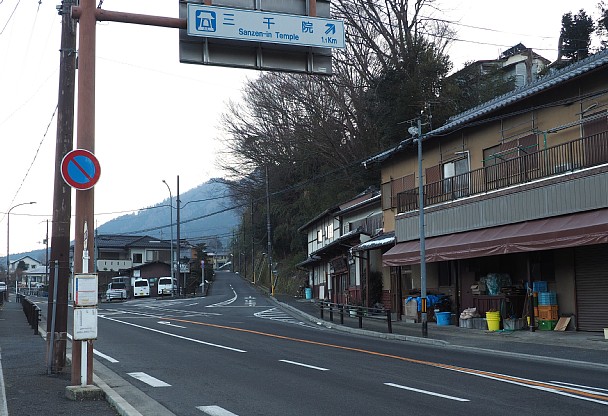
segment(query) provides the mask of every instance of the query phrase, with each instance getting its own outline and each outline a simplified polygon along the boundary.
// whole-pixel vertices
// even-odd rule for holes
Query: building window
[[[468,195],[469,178],[467,174],[469,171],[469,159],[466,157],[443,164],[444,193],[446,194],[453,193],[455,197],[462,197]]]
[[[322,236],[322,230],[320,229],[318,230],[317,231],[317,242],[320,243],[323,241]]]
[[[134,253],[132,256],[133,263],[143,263],[143,257],[141,253]]]
[[[328,224],[326,227],[326,239],[332,239],[333,237],[333,232],[334,232],[333,228],[333,224]]]

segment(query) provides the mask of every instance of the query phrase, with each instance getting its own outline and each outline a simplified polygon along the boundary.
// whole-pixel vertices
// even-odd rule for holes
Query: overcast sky
[[[180,193],[222,174],[215,160],[225,138],[219,128],[220,116],[228,99],[239,101],[243,82],[260,74],[254,71],[181,64],[178,58],[178,30],[104,22],[97,25],[96,98],[95,153],[101,164],[101,178],[95,188],[95,210],[97,226],[115,217],[158,203],[170,195],[162,180],[166,180],[176,195],[176,176],[180,175]],[[6,211],[18,204],[33,201],[38,203],[15,208],[10,214],[10,252],[14,253],[43,248],[47,219],[51,220],[52,208],[56,129],[61,19],[56,10],[58,0],[0,0],[0,138],[2,145],[0,156],[0,257],[6,252]],[[563,13],[584,10],[595,16],[598,0],[546,0],[501,2],[474,0],[443,0],[439,10],[429,11],[428,15],[456,22],[457,38],[448,51],[457,70],[467,61],[497,58],[501,52],[520,42],[552,61],[557,57],[557,42]],[[103,0],[103,9],[172,17],[178,16],[178,0]]]

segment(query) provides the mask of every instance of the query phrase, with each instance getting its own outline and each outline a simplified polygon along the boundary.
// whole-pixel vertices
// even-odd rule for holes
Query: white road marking
[[[558,386],[575,387],[582,391],[587,393],[591,393],[604,396],[608,396],[608,391],[608,389],[605,389],[596,387],[574,384],[565,382],[553,381],[548,382]],[[603,392],[607,392],[607,393],[601,393]]]
[[[238,297],[237,293],[231,288],[234,294],[234,297],[225,301],[210,305],[205,306],[208,308],[211,307],[226,306],[236,301]]]
[[[299,366],[317,370],[324,371],[329,371],[329,369],[315,366],[297,362],[286,360],[280,360],[278,361],[282,362]]]
[[[95,349],[93,349],[93,353],[101,358],[103,358],[112,363],[118,363],[119,361],[107,355],[102,353]],[[68,339],[72,340],[72,335],[68,333],[67,336]]]
[[[163,321],[159,321],[156,323],[172,327],[185,329],[186,327],[173,324],[171,322]]]
[[[118,363],[119,361],[107,355],[102,353],[95,349],[93,349],[94,354],[102,358],[103,358],[112,363]]]
[[[183,305],[184,307],[195,306],[199,304],[197,303],[192,303],[187,305]]]
[[[578,395],[574,392],[571,392],[574,388],[569,389],[570,391],[564,391],[560,390],[560,386],[550,384],[550,383],[511,376],[498,373],[480,372],[468,369],[455,367],[453,368],[436,365],[436,367],[443,368],[448,370],[467,374],[511,384],[560,395],[596,403],[604,405],[608,405],[608,401],[596,399],[590,397],[586,397],[582,395]],[[579,391],[584,394],[584,389]]]
[[[160,380],[145,373],[141,372],[135,372],[131,373],[126,373],[129,375],[134,378],[139,380],[153,387],[167,387],[171,386],[171,385]]]
[[[288,323],[302,326],[313,327],[305,323],[294,318],[290,315],[282,311],[275,307],[267,310],[254,313],[254,316],[259,318],[266,319]]]
[[[465,402],[469,402],[470,400],[442,394],[425,390],[418,389],[392,383],[383,383],[386,385],[391,387],[395,387],[401,389],[416,392],[433,396],[439,397],[456,401]]]
[[[199,406],[196,408],[200,410],[204,413],[209,416],[239,416],[235,414],[218,406]]]
[[[122,321],[115,319],[106,317],[104,319],[123,324],[154,332],[189,341],[205,345],[219,348],[241,353],[246,353],[246,351],[226,346],[211,343],[186,337],[151,328],[127,322]]]

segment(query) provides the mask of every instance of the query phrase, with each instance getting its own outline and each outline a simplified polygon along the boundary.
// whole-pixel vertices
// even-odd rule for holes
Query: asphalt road
[[[98,361],[147,395],[150,400],[161,404],[176,415],[327,415],[334,414],[375,415],[379,414],[444,415],[551,415],[555,414],[584,415],[602,414],[608,411],[608,375],[605,370],[534,362],[429,345],[382,340],[340,333],[300,321],[280,309],[238,276],[227,272],[217,274],[208,296],[204,298],[158,300],[154,298],[99,304],[98,340],[94,344]]]

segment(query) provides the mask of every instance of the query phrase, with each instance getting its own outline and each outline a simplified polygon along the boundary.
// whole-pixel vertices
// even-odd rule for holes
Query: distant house
[[[109,283],[113,277],[121,276],[136,277],[145,277],[149,279],[171,275],[171,241],[148,236],[136,235],[102,234],[95,237],[96,257],[96,267],[99,278],[99,283],[102,288]],[[187,279],[190,274],[190,264],[195,257],[195,253],[188,241],[182,240],[178,251],[177,246],[173,247],[174,257],[175,276]]]
[[[9,259],[9,275],[15,275],[16,273],[16,278],[19,285],[25,285],[25,274],[28,270],[36,268],[42,266],[42,263],[35,259],[29,256],[24,256],[17,259]],[[19,269],[19,264],[26,266],[22,269]]]
[[[365,291],[370,281],[370,269],[374,267],[381,268],[380,258],[371,259],[353,252],[353,248],[367,241],[382,230],[382,214],[379,190],[369,189],[353,199],[327,209],[298,229],[307,236],[308,257],[297,266],[308,271],[308,284],[312,289],[314,298],[327,299],[335,303],[367,304],[369,291]]]
[[[48,275],[49,271],[47,266],[41,265],[34,267],[30,268],[23,273],[23,278],[30,286],[34,283],[39,283],[48,284]]]
[[[514,88],[522,87],[537,80],[544,69],[550,64],[549,60],[536,53],[531,49],[520,43],[503,52],[498,59],[488,60],[479,60],[471,63],[451,76],[457,76],[465,71],[477,73],[479,75],[485,75],[495,70],[499,70],[502,74],[504,80],[512,80]]]

